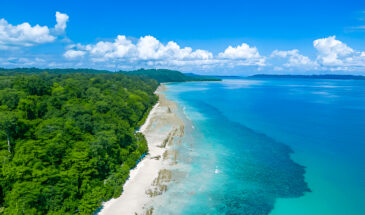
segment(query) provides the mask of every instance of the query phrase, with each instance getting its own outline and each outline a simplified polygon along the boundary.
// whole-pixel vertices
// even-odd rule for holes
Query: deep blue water
[[[177,146],[179,163],[174,172],[176,180],[169,186],[169,190],[157,200],[154,206],[156,214],[249,214],[255,215],[272,214],[277,215],[308,214],[335,215],[340,214],[365,215],[365,81],[293,79],[233,79],[220,82],[198,82],[174,84],[168,84],[167,97],[178,104],[185,116],[186,130],[182,145]]]

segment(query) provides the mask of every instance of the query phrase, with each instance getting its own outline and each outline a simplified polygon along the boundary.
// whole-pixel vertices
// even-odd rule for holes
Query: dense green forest
[[[122,73],[130,75],[137,75],[146,77],[157,80],[157,81],[161,83],[166,82],[178,82],[197,81],[220,81],[220,79],[212,76],[207,76],[195,75],[191,73],[187,74],[182,73],[178,71],[173,70],[161,69],[141,69],[139,70],[138,70],[126,72],[121,71]]]
[[[100,206],[101,202],[120,195],[125,181],[128,177],[129,171],[148,150],[144,136],[136,131],[157,99],[154,92],[158,85],[157,81],[140,76],[136,76],[92,70],[73,70],[68,72],[64,70],[52,70],[20,69],[15,72],[11,70],[0,70],[0,214],[91,214]]]
[[[119,73],[123,74],[143,77],[153,79],[160,83],[167,82],[177,82],[198,81],[220,81],[221,79],[217,77],[212,76],[208,76],[198,75],[191,73],[182,73],[178,71],[165,69],[142,69],[131,71],[119,71],[113,72],[105,70],[85,69],[48,69],[30,68],[0,69],[0,74],[6,75],[7,74],[13,74],[14,72],[28,74],[36,74],[41,72],[45,72],[55,74],[78,73],[112,73],[114,74]]]

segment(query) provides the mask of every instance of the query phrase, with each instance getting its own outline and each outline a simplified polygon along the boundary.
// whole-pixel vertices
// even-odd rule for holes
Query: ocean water
[[[336,80],[288,79],[228,79],[221,82],[199,82],[168,84],[167,97],[178,104],[181,116],[185,122],[185,135],[181,144],[174,146],[178,152],[178,163],[173,170],[174,181],[170,185],[167,192],[154,200],[153,205],[156,214],[201,214],[298,215],[302,214],[311,215],[365,215],[365,81]]]

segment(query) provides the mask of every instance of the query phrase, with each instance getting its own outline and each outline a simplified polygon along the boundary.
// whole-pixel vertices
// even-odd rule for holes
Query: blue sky
[[[168,68],[191,72],[217,74],[289,73],[332,73],[365,74],[365,1],[217,1],[112,1],[108,0],[98,1],[32,1],[0,0],[0,67],[83,67],[113,70],[117,69],[154,68]],[[59,15],[56,23],[56,11]]]

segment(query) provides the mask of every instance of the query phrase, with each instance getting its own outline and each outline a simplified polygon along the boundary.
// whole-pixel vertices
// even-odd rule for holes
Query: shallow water
[[[176,146],[179,152],[178,163],[174,172],[176,181],[171,184],[165,194],[155,199],[153,205],[156,214],[272,214],[276,215],[309,214],[344,214],[361,215],[365,214],[365,139],[365,81],[282,79],[251,80],[247,79],[234,79],[221,82],[204,82],[173,84],[168,85],[167,97],[178,103],[181,110],[181,117],[185,116],[186,132],[182,145]]]

